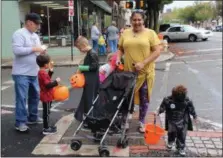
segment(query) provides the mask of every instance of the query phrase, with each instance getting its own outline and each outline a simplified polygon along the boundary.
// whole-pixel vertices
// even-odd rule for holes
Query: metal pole
[[[50,45],[50,21],[49,17],[50,19],[49,14],[49,7],[47,5],[47,15],[48,29],[48,37],[49,47]]]
[[[71,59],[73,62],[73,52],[74,42],[73,38],[74,40],[73,35],[74,29],[73,22],[73,18],[71,15],[70,19],[71,25]]]

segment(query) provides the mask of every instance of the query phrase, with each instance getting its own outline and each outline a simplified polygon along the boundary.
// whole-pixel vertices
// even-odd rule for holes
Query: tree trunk
[[[153,29],[154,23],[154,16],[153,12],[154,14],[153,9],[150,9],[149,12],[150,13],[149,16],[149,28],[152,29]]]
[[[158,34],[159,29],[158,31],[159,25],[159,10],[154,10],[154,32],[155,30]]]
[[[154,15],[153,14],[154,18],[154,23],[153,30],[157,32],[158,32],[158,26],[159,18],[158,20],[159,16],[159,8],[157,3],[154,3],[153,7]]]

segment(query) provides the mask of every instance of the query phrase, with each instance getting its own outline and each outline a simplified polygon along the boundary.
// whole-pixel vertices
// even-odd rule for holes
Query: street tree
[[[196,20],[195,14],[196,12],[195,8],[193,6],[190,6],[186,7],[180,10],[179,14],[178,15],[179,18],[187,23],[191,22],[195,22]]]
[[[160,10],[162,13],[164,6],[164,5],[169,4],[173,2],[173,0],[145,0],[145,4],[147,4],[147,6],[146,10],[147,14],[146,25],[150,28],[156,31],[157,33],[158,31],[158,26],[159,16]]]
[[[217,0],[215,1],[215,5],[216,9],[215,7],[215,13],[214,11],[216,18],[217,22],[217,26],[219,23],[220,18],[222,18],[222,6],[223,8],[222,4],[222,0]]]
[[[213,3],[209,2],[207,3],[201,3],[197,5],[194,6],[195,13],[195,17],[196,21],[198,21],[203,22],[207,20],[215,18],[214,17],[214,8],[212,7],[213,5]]]
[[[179,19],[179,15],[182,9],[183,8],[174,8],[173,11],[169,12],[170,13],[165,13],[162,15],[162,19],[161,23],[171,23],[176,21],[180,22],[179,21],[181,22],[184,21]]]

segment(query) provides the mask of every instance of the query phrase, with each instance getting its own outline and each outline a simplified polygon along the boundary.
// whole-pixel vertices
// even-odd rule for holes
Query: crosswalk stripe
[[[10,80],[3,82],[3,84],[14,84],[14,81],[13,80]]]
[[[14,112],[6,110],[2,109],[1,110],[1,114],[12,114]]]
[[[9,88],[10,87],[12,86],[2,86],[1,88],[1,92],[2,91]]]
[[[1,105],[1,107],[10,108],[15,108],[15,105]],[[58,112],[63,111],[58,109],[52,109],[52,107],[50,111],[53,112]],[[43,110],[43,108],[38,108],[38,110]],[[27,107],[27,106],[26,105],[26,107]]]

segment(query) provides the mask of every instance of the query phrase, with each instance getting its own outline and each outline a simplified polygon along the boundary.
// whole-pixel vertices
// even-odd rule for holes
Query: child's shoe
[[[168,143],[167,146],[168,149],[171,150],[173,146],[173,143]]]
[[[179,149],[178,151],[181,157],[182,156],[186,156],[186,153],[184,149]]]
[[[44,135],[55,134],[57,131],[58,130],[54,127],[50,127],[46,129],[43,129],[43,133]]]

